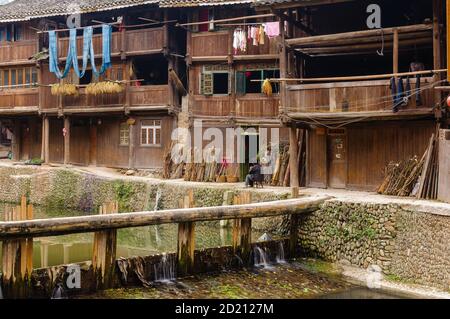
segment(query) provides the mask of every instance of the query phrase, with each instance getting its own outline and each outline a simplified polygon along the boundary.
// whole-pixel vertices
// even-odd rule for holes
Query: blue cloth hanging
[[[102,35],[103,39],[102,44],[102,65],[99,72],[95,65],[95,60],[94,62],[95,54],[93,44],[91,40],[90,52],[92,69],[95,76],[98,77],[104,74],[108,68],[112,67],[111,60],[111,51],[112,31],[112,27],[109,25],[102,25]]]
[[[69,42],[68,56],[67,54],[66,64],[63,72],[61,72],[58,66],[58,60],[57,39],[56,32],[53,30],[49,32],[49,71],[55,74],[58,79],[62,79],[67,77],[73,62],[72,55],[71,57],[72,51],[72,47]]]

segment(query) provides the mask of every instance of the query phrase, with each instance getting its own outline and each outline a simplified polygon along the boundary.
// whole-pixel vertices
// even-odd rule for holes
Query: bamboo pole
[[[114,287],[114,276],[116,256],[117,238],[117,229],[110,229],[97,232],[94,235],[92,262],[97,285],[97,289],[106,289]],[[118,214],[118,202],[113,202],[101,206],[99,210],[99,215]]]
[[[194,269],[195,237],[195,222],[184,222],[178,224],[178,233],[177,256],[177,272],[179,276],[185,276],[193,273]],[[190,190],[187,195],[182,202],[182,207],[187,208],[194,208],[194,199],[193,192],[194,191]]]
[[[204,24],[217,23],[227,22],[238,21],[249,19],[264,18],[270,17],[274,17],[277,15],[273,14],[259,14],[261,15],[256,15],[244,16],[232,18],[225,19],[213,20],[199,22],[185,23],[181,24],[177,23],[175,26],[185,27],[186,26],[195,26]]]
[[[386,74],[371,75],[361,76],[333,77],[315,78],[270,78],[269,80],[272,82],[287,82],[291,81],[296,82],[324,82],[347,81],[358,81],[367,80],[386,79],[394,77],[401,77],[419,75],[423,75],[435,73],[443,73],[447,72],[447,69],[441,69],[437,70],[432,70],[411,72],[407,72]],[[250,80],[253,82],[261,82],[265,80]]]

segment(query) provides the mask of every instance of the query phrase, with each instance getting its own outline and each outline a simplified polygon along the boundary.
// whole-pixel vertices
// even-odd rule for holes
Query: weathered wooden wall
[[[346,189],[374,191],[381,184],[384,174],[384,169],[389,162],[404,160],[416,155],[420,158],[425,151],[430,137],[436,128],[433,120],[422,120],[420,121],[393,121],[362,123],[351,125],[346,127],[347,148],[346,152],[347,156]],[[327,187],[329,178],[329,154],[327,154],[327,130],[309,130],[308,149],[308,187]]]

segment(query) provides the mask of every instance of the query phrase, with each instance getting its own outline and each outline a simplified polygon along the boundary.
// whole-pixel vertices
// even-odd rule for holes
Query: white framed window
[[[161,120],[143,120],[141,124],[141,145],[144,146],[160,146],[161,144]]]
[[[120,146],[129,146],[130,136],[129,137],[130,131],[128,123],[124,122],[120,124],[119,136]]]

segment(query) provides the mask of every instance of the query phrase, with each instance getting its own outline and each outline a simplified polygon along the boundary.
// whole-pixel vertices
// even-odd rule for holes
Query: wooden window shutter
[[[201,78],[201,94],[206,95],[213,95],[213,74],[211,73],[202,73]]]
[[[245,72],[243,71],[237,71],[236,74],[236,94],[239,95],[244,95],[246,92],[246,79]]]

